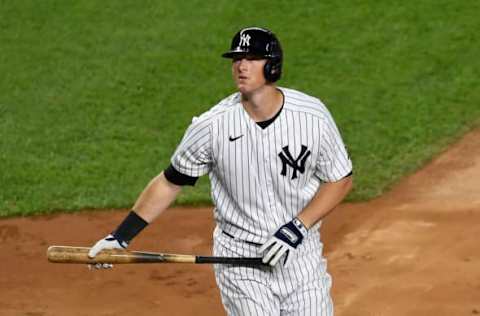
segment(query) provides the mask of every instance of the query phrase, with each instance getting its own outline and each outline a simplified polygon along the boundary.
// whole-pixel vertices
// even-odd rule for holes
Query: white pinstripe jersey
[[[314,196],[322,182],[333,182],[341,179],[351,172],[352,165],[339,132],[330,113],[320,100],[295,90],[280,88],[284,96],[284,106],[278,117],[264,130],[250,117],[241,104],[239,92],[227,97],[209,110],[193,120],[171,159],[174,168],[185,175],[198,177],[208,173],[211,181],[211,196],[215,205],[214,216],[220,229],[241,240],[263,244],[271,234],[298,214]]]

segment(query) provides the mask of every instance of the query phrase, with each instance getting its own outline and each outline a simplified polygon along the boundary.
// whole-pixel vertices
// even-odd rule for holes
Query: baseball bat
[[[55,263],[69,263],[86,264],[107,263],[116,264],[139,263],[182,263],[205,264],[222,264],[245,265],[266,265],[262,262],[262,258],[221,257],[209,256],[201,256],[181,254],[174,254],[123,250],[119,249],[103,250],[93,258],[89,258],[88,255],[90,248],[84,247],[60,246],[50,246],[47,250],[47,257],[50,262]]]

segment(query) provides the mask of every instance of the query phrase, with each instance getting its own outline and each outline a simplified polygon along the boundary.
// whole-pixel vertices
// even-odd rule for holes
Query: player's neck
[[[263,87],[251,93],[241,95],[241,101],[244,108],[252,119],[256,122],[260,122],[265,121],[271,118],[279,111],[283,104],[283,95],[279,89],[274,85],[264,85]]]

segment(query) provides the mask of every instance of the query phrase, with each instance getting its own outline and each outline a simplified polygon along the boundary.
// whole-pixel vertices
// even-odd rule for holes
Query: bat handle
[[[205,256],[196,256],[195,261],[195,263],[200,264],[229,264],[249,266],[258,266],[267,265],[262,262],[262,257],[244,258],[219,257]]]

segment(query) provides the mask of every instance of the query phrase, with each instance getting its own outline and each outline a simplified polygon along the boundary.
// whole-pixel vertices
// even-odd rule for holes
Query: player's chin
[[[262,86],[263,85],[250,83],[244,82],[239,82],[237,81],[236,85],[239,92],[243,94],[250,94],[255,92],[261,88]]]
[[[251,87],[247,84],[245,83],[241,83],[237,81],[236,85],[239,92],[243,94],[246,94],[252,91]]]

